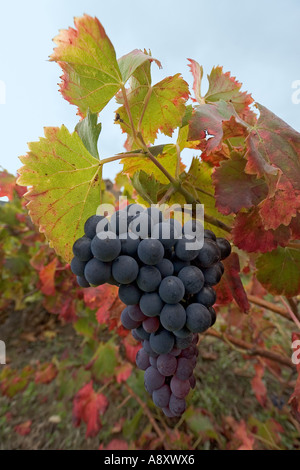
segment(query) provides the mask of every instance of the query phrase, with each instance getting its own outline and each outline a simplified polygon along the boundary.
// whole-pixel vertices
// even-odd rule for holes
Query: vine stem
[[[253,347],[253,344],[247,342],[243,340],[239,339],[227,334],[221,333],[214,329],[210,329],[204,334],[207,335],[212,336],[221,340],[228,344],[231,343],[235,346],[244,350],[246,354],[253,356],[259,356],[264,357],[273,361],[279,363],[288,367],[294,369],[295,367],[290,358],[289,358],[277,353],[263,349],[264,348]]]
[[[247,294],[248,300],[252,303],[259,306],[278,314],[290,321],[292,321],[292,320],[286,309],[265,300],[253,295],[249,294]]]
[[[300,322],[294,313],[290,306],[286,301],[283,296],[280,296],[281,301],[285,306],[290,316],[300,331]]]
[[[124,101],[124,105],[129,119],[131,128],[133,133],[133,137],[135,141],[137,138],[136,130],[134,124],[127,96],[126,90],[124,84],[122,84],[121,89],[122,94]]]

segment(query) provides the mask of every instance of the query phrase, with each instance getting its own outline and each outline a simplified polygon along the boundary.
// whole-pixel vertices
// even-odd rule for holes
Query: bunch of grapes
[[[198,351],[197,347],[198,335],[213,325],[216,320],[216,314],[213,306],[216,300],[216,294],[213,288],[220,280],[224,271],[222,260],[229,256],[231,249],[230,243],[224,238],[217,238],[211,230],[201,230],[205,241],[200,245],[195,233],[199,233],[199,222],[192,220],[182,225],[177,219],[165,219],[162,212],[154,206],[145,210],[139,204],[131,204],[124,210],[115,212],[108,221],[107,217],[94,215],[87,220],[84,227],[85,235],[77,240],[73,246],[74,257],[71,263],[72,272],[77,276],[78,284],[82,287],[96,286],[107,283],[119,286],[119,298],[126,306],[121,315],[121,322],[125,328],[131,330],[134,338],[142,343],[142,348],[137,352],[136,361],[138,368],[145,371],[144,380],[146,390],[152,395],[153,402],[169,417],[181,416],[186,407],[185,397],[195,385],[194,369],[196,365]]]

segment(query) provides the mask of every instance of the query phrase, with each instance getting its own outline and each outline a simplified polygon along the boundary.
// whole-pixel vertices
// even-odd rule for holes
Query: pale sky
[[[73,17],[84,13],[98,17],[115,47],[117,58],[136,48],[151,49],[152,55],[162,62],[163,68],[159,71],[153,63],[153,83],[179,72],[192,85],[191,75],[187,66],[187,58],[193,58],[203,65],[205,77],[214,65],[221,65],[244,84],[242,90],[251,92],[254,99],[267,107],[300,132],[300,105],[292,102],[293,82],[300,79],[300,43],[299,39],[300,5],[299,0],[264,0],[245,2],[234,0],[153,0],[149,1],[43,0],[1,1],[0,32],[0,130],[1,144],[0,165],[14,174],[21,165],[17,157],[27,152],[27,142],[37,140],[43,133],[43,126],[60,126],[64,123],[72,132],[77,122],[76,107],[68,104],[57,91],[61,71],[57,64],[47,62],[53,48],[52,38],[61,30],[73,25]],[[99,116],[103,126],[99,142],[100,157],[108,157],[123,150],[124,136],[117,125],[113,124],[114,112],[117,106],[113,100]],[[112,178],[122,168],[116,162],[105,166],[104,177]],[[192,151],[184,153],[184,161],[187,165],[192,157]],[[163,136],[158,142],[169,142]],[[204,80],[204,93],[208,82]]]

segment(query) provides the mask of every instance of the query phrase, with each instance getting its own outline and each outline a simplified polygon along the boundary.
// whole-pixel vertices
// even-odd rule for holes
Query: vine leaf
[[[82,420],[87,426],[86,433],[86,437],[93,437],[97,435],[101,427],[100,416],[104,414],[109,404],[107,398],[102,394],[95,392],[93,388],[93,382],[91,381],[80,389],[75,396],[73,406],[73,421],[75,426],[78,427]]]
[[[19,170],[20,176],[17,183],[31,187],[24,197],[29,201],[28,210],[33,222],[39,227],[57,253],[69,262],[72,257],[72,246],[76,239],[83,235],[83,229],[84,223],[88,217],[96,213],[96,209],[100,203],[100,181],[99,174],[101,167],[101,163],[88,152],[79,136],[76,132],[70,134],[66,127],[62,126],[61,128],[45,128],[45,137],[36,142],[29,144],[29,154],[20,158],[24,166]]]
[[[288,297],[292,297],[298,295],[300,291],[300,251],[298,250],[286,247],[284,248],[279,247],[274,251],[260,255],[256,262],[257,274],[257,278],[259,281],[270,293],[278,295],[284,295]]]
[[[159,130],[164,134],[171,137],[174,129],[180,125],[185,112],[185,103],[189,96],[189,91],[188,86],[179,73],[173,76],[167,77],[153,86],[151,84],[150,61],[148,60],[136,69],[131,78],[129,83],[129,87],[126,91],[129,106],[135,128],[142,133],[144,140],[147,144],[152,144],[155,140]],[[129,123],[127,114],[124,104],[116,111],[120,118],[118,121],[123,131],[128,133],[129,137],[126,147],[129,151],[132,147],[131,131],[129,128]],[[118,102],[123,104],[123,98],[118,94]]]
[[[163,185],[157,180],[155,178],[153,174],[150,175],[142,170],[135,172],[132,178],[132,185],[143,199],[149,204],[157,204],[157,197],[159,192]]]
[[[228,286],[231,291],[233,297],[236,301],[238,305],[245,313],[250,310],[250,305],[246,293],[239,275],[240,271],[240,267],[239,258],[237,253],[231,253],[231,255],[226,259],[223,262],[225,269],[224,275],[224,279]]]
[[[264,227],[263,222],[260,216],[258,208],[254,208],[248,213],[241,212],[237,214],[232,232],[234,244],[239,248],[249,252],[259,252],[263,253],[271,251],[277,248],[278,245],[285,246],[291,238],[291,233],[290,228],[283,225],[281,225],[275,230],[270,229],[266,230]]]
[[[64,98],[72,104],[77,105],[79,115],[86,116],[88,108],[94,113],[99,113],[119,90],[122,82],[122,76],[118,65],[114,48],[103,27],[97,18],[93,18],[87,15],[74,19],[75,29],[61,30],[54,40],[57,46],[50,57],[50,61],[56,61],[63,70],[62,81],[60,85],[60,90]]]
[[[208,215],[216,218],[220,221],[230,226],[231,226],[234,220],[232,216],[227,216],[219,212],[218,207],[217,209],[214,193],[214,188],[212,182],[212,175],[213,169],[207,162],[201,162],[198,158],[194,157],[187,173],[183,173],[182,178],[182,184],[194,193],[197,198],[204,206],[205,215]],[[205,227],[214,231],[217,236],[224,236],[224,231],[206,222],[205,223]]]
[[[215,188],[216,204],[219,211],[226,215],[233,213],[237,213],[243,208],[249,208],[260,203],[267,196],[268,190],[266,183],[263,179],[258,179],[253,175],[246,174],[244,171],[247,162],[239,152],[232,152],[230,159],[220,162],[220,166],[216,168],[212,176]]]
[[[237,81],[235,77],[231,77],[229,72],[224,73],[222,67],[218,66],[213,68],[208,78],[209,84],[209,88],[207,92],[204,97],[205,102],[210,103],[215,102],[222,100],[232,103],[237,113],[242,116],[245,111],[249,109],[249,105],[254,101],[251,95],[240,91],[242,84]]]
[[[162,68],[160,61],[152,57],[150,53],[148,55],[145,50],[143,53],[140,49],[136,49],[118,59],[118,63],[121,74],[122,75],[123,83],[126,83],[128,79],[132,76],[136,69],[141,66],[144,62],[148,61],[151,63],[153,60],[157,64],[159,68]]]
[[[269,195],[260,205],[260,214],[262,218],[266,229],[275,229],[281,224],[288,225],[300,209],[300,134],[271,112],[266,108],[259,104],[257,104],[260,114],[257,124],[251,131],[247,140],[247,154],[246,152],[247,163],[245,171],[260,178],[264,177],[268,184],[269,188]]]
[[[193,115],[189,124],[189,130],[188,141],[205,141],[201,148],[203,150],[208,154],[221,149],[222,147],[222,141],[226,138],[243,135],[244,131],[243,127],[237,124],[238,117],[231,103],[221,100],[216,103],[210,104],[204,104],[195,106]],[[230,121],[226,128],[225,126],[226,121]]]
[[[196,101],[200,102],[199,103],[203,102],[203,100],[201,96],[201,86],[203,75],[203,67],[199,65],[200,64],[196,61],[192,59],[188,59],[189,63],[190,62],[189,66],[194,79],[193,85],[193,89]]]
[[[140,170],[144,170],[146,165],[148,175],[153,175],[156,180],[163,184],[168,184],[169,180],[153,162],[145,155],[141,154],[141,156],[130,157],[130,156],[123,158],[120,162],[123,166],[123,172],[129,176],[133,178],[134,173]],[[175,177],[176,173],[177,161],[177,152],[176,145],[172,144],[168,144],[163,146],[156,158],[162,165],[171,175]]]
[[[76,125],[75,129],[89,153],[96,158],[99,158],[98,148],[97,145],[99,137],[101,130],[101,123],[97,123],[98,117],[97,113],[91,113],[88,108],[87,116]]]

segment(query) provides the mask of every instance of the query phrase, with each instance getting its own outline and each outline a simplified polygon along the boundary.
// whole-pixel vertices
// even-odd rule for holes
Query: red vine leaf
[[[257,124],[251,131],[247,140],[247,144],[248,150],[246,154],[247,161],[246,172],[255,175],[260,178],[264,177],[269,187],[269,195],[260,205],[260,212],[266,229],[276,229],[280,224],[288,225],[300,209],[300,134],[293,129],[266,108],[259,104],[257,104],[260,114]]]
[[[41,286],[41,290],[45,295],[50,296],[55,294],[55,276],[56,268],[58,263],[58,259],[54,258],[49,264],[45,266],[40,270],[39,275],[42,284]]]
[[[283,246],[287,245],[291,237],[291,232],[289,228],[281,224],[276,230],[265,230],[258,208],[253,208],[251,211],[246,213],[242,212],[238,213],[235,220],[232,232],[234,244],[239,248],[249,252],[258,252],[262,253],[269,252],[277,248],[278,245]]]
[[[44,384],[48,384],[52,382],[56,377],[58,373],[57,369],[53,363],[47,363],[39,366],[39,368],[36,372],[35,377],[35,383],[40,384],[38,383]]]
[[[25,193],[26,193],[27,189],[25,186],[21,186],[17,184],[16,183],[16,176],[12,175],[5,170],[0,172],[0,197],[6,197],[11,201],[12,201],[14,197],[14,196],[15,191],[20,199]]]
[[[256,363],[254,366],[255,372],[255,376],[251,381],[252,388],[256,397],[258,401],[262,407],[265,407],[267,402],[267,390],[265,385],[262,380],[264,373],[264,367],[261,363]]]
[[[246,161],[241,154],[236,152],[232,154],[230,159],[220,162],[220,166],[216,168],[212,176],[215,188],[216,204],[220,212],[226,215],[233,213],[237,213],[243,208],[249,208],[258,203],[267,196],[268,189],[264,179],[257,179],[255,176],[244,173]]]
[[[93,382],[91,381],[79,390],[76,395],[74,399],[73,406],[73,418],[74,426],[79,427],[82,420],[87,426],[86,433],[86,437],[92,437],[97,435],[101,427],[100,415],[103,415],[106,410],[108,406],[108,401],[106,397],[102,394],[97,394],[93,389]]]
[[[225,269],[224,275],[224,279],[227,283],[229,288],[231,291],[233,297],[243,312],[250,310],[250,305],[246,293],[239,275],[240,271],[239,256],[235,253],[231,253],[231,255],[226,259],[223,262]]]

